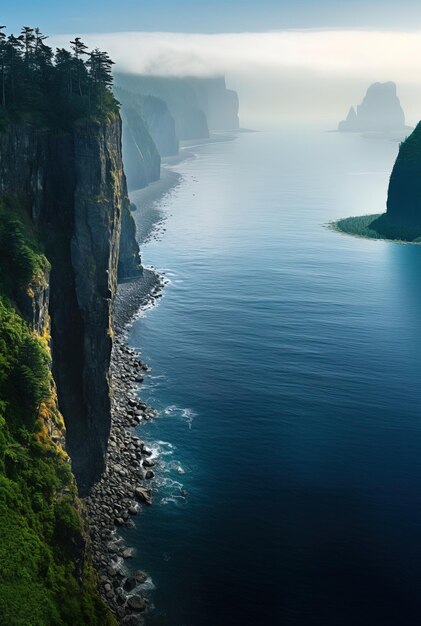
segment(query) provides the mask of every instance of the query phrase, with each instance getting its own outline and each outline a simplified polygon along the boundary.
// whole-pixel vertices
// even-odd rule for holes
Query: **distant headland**
[[[404,243],[421,244],[421,121],[412,133],[405,141],[401,143],[399,152],[391,174],[388,191],[387,208],[386,213],[345,218],[329,224],[334,229],[351,235],[376,239],[384,239]]]

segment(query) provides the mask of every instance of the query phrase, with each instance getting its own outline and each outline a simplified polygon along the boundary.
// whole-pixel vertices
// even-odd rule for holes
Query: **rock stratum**
[[[338,131],[343,132],[386,131],[399,131],[405,129],[405,116],[397,94],[396,84],[392,82],[375,83],[369,87],[361,104],[354,109],[354,106],[350,108],[347,118],[339,123],[338,127]]]

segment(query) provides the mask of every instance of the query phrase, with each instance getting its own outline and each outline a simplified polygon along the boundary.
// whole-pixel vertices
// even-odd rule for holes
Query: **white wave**
[[[182,412],[182,416],[185,420],[187,423],[190,430],[191,430],[195,415],[196,416],[197,415],[193,410],[189,409],[183,409]]]
[[[175,413],[178,409],[179,408],[175,405],[169,405],[171,406],[167,406],[164,410],[164,414],[167,415],[171,415]]]
[[[167,464],[166,469],[168,471],[174,471],[180,474],[185,474],[185,471],[178,461],[174,460]]]
[[[179,491],[180,493],[183,488],[183,484],[178,481],[168,477],[167,477],[163,479],[162,484],[163,487],[175,490],[177,490],[177,494]]]
[[[180,495],[179,496],[175,495],[170,495],[172,496],[167,496],[162,498],[161,500],[161,504],[165,505],[170,504],[176,504],[174,505],[183,504],[185,501],[185,497],[184,497]]]
[[[171,449],[175,449],[175,448],[174,444],[162,440],[158,440],[156,443],[161,446],[167,447]]]
[[[181,417],[188,425],[191,430],[194,419],[197,415],[195,411],[189,408],[182,408],[175,405],[169,405],[164,409],[163,413],[166,415],[176,417]]]

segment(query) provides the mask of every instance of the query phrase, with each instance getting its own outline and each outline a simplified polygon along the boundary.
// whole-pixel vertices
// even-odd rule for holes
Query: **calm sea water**
[[[198,147],[197,158],[177,166],[184,180],[163,203],[167,229],[159,239],[143,246],[144,262],[164,270],[171,282],[158,306],[133,325],[129,338],[152,368],[141,394],[161,411],[155,421],[140,428],[140,435],[153,444],[158,457],[155,504],[142,512],[129,536],[139,550],[132,567],[142,567],[151,575],[155,588],[151,598],[168,626],[413,625],[421,620],[421,247],[363,240],[331,232],[323,224],[341,216],[380,212],[384,209],[388,178],[399,145],[391,141],[330,133],[291,133],[248,133],[231,142]]]

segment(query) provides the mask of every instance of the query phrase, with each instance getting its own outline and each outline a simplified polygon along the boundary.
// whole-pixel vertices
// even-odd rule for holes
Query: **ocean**
[[[176,165],[181,181],[156,207],[164,218],[154,236],[142,245],[143,262],[164,272],[169,282],[157,306],[145,312],[130,328],[129,340],[151,367],[139,394],[159,411],[157,417],[136,430],[155,451],[154,506],[143,509],[126,538],[138,550],[130,565],[149,573],[150,597],[156,608],[154,623],[170,626],[334,626],[413,625],[421,618],[421,247],[354,238],[331,231],[325,224],[340,217],[384,211],[388,180],[399,145],[389,138],[293,130],[240,134],[235,140],[194,147],[195,157]]]

